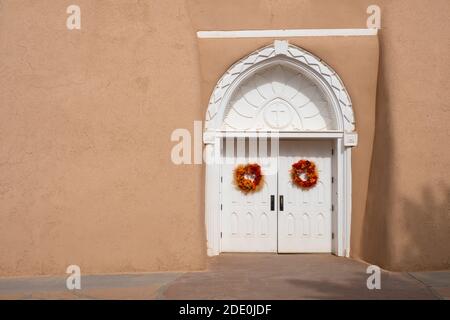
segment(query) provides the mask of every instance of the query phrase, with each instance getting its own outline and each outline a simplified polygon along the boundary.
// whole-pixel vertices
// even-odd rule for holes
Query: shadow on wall
[[[419,270],[427,265],[433,265],[437,269],[446,269],[450,268],[450,245],[448,242],[448,235],[450,231],[450,186],[442,182],[438,184],[438,192],[434,192],[435,188],[424,187],[422,193],[422,197],[417,199],[411,199],[403,198],[402,203],[405,235],[403,239],[402,248],[408,248],[396,259],[396,264],[407,267],[412,270]],[[408,219],[408,217],[413,217],[413,219]]]
[[[375,137],[365,214],[362,221],[363,231],[360,242],[360,257],[367,262],[375,264],[387,270],[400,271],[409,271],[450,269],[450,245],[447,240],[450,233],[450,185],[433,181],[429,185],[424,186],[420,197],[413,198],[400,196],[401,185],[396,185],[394,162],[400,160],[393,158],[397,138],[393,135],[391,103],[390,98],[392,93],[387,85],[391,81],[386,73],[388,67],[383,55],[382,45],[380,49],[379,74],[378,80]],[[427,169],[423,167],[418,169],[414,174],[427,174]],[[380,44],[384,43],[380,32]]]
[[[360,257],[365,261],[376,264],[386,269],[391,259],[389,232],[389,222],[388,217],[391,213],[389,210],[392,206],[393,175],[394,171],[392,158],[393,146],[393,140],[391,124],[391,113],[389,109],[389,89],[386,85],[387,81],[385,77],[386,63],[384,58],[381,44],[383,44],[382,34],[380,32],[379,37],[380,48],[378,81],[376,109],[375,114],[375,134],[370,172],[368,192],[365,214],[362,220],[362,233],[360,247]],[[378,172],[383,172],[382,176]]]

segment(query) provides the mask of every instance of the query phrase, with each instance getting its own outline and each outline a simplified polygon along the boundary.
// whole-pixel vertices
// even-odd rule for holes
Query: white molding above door
[[[229,38],[258,38],[265,37],[263,38],[274,37],[309,37],[338,36],[373,36],[377,35],[378,29],[361,29],[354,28],[350,29],[289,29],[267,30],[241,30],[219,31],[197,31],[197,38],[208,38],[212,39]]]

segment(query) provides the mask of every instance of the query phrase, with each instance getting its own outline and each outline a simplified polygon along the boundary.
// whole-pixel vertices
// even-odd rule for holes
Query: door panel
[[[284,210],[278,212],[278,252],[331,252],[331,141],[302,141],[288,140],[280,142],[279,155],[278,192],[284,199]],[[290,173],[291,165],[301,159],[312,160],[317,165],[319,180],[315,187],[308,189],[301,189],[292,183]]]
[[[276,173],[277,157],[270,154],[271,148],[260,147],[259,142],[267,143],[259,140],[227,139],[222,150],[225,162],[222,166],[222,204],[221,223],[222,229],[221,252],[277,252],[277,215],[276,206],[271,211],[271,194],[276,198],[277,190],[277,178]],[[263,186],[258,192],[245,194],[234,185],[234,169],[239,164],[245,164],[254,162],[260,163],[264,177]]]
[[[222,166],[222,182],[221,189],[222,199],[221,222],[221,252],[278,252],[282,253],[331,252],[331,141],[307,141],[285,140],[279,141],[279,148],[275,148],[263,141],[244,139],[227,139],[223,145],[222,155],[225,162]],[[256,162],[261,165],[264,176],[263,187],[258,192],[245,194],[234,185],[234,169],[239,164],[246,164]],[[292,184],[290,173],[291,165],[301,159],[306,159],[314,161],[318,169],[319,181],[313,188],[307,190],[299,188]],[[271,195],[274,199],[273,211],[271,207]],[[283,199],[283,211],[281,207],[281,195]]]

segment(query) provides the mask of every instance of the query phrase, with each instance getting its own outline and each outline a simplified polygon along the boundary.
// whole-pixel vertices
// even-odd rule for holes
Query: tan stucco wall
[[[53,1],[0,0],[0,275],[61,274],[69,264],[80,264],[83,273],[99,273],[168,270],[197,270],[205,267],[205,238],[203,204],[203,168],[199,166],[175,166],[170,162],[171,132],[176,128],[192,128],[193,120],[203,120],[205,109],[205,89],[225,65],[213,65],[214,73],[206,73],[195,35],[196,30],[311,28],[365,28],[366,7],[374,1],[293,0],[163,1],[99,0]],[[364,116],[363,108],[373,109],[358,102],[359,90],[349,86],[356,112],[359,130],[367,133],[355,151],[355,184],[362,187],[353,189],[355,212],[352,231],[352,256],[393,269],[425,269],[449,267],[449,211],[450,185],[448,137],[449,106],[448,13],[450,3],[446,0],[378,0],[382,10],[381,53],[376,118]],[[349,73],[350,64],[373,63],[374,55],[364,62],[350,39],[329,40],[301,39],[298,43],[330,63],[347,83],[375,85],[367,80],[361,68]],[[82,11],[82,31],[68,31],[65,26],[66,7],[75,2]],[[226,54],[237,59],[259,47],[260,40],[241,41],[242,46]],[[373,120],[376,120],[374,154],[364,147],[370,143]],[[367,187],[369,200],[364,204]]]
[[[80,265],[82,273],[99,273],[168,270],[195,270],[204,268],[206,248],[203,213],[202,166],[173,166],[170,160],[171,143],[170,136],[174,128],[191,128],[194,120],[204,118],[204,108],[200,103],[196,38],[183,2],[167,1],[24,1],[1,1],[0,15],[0,68],[1,72],[0,145],[0,275],[45,274],[62,274],[70,263]],[[82,30],[70,32],[66,29],[66,7],[74,2],[81,6],[82,13]]]
[[[450,1],[409,1],[382,1],[383,19],[383,29],[380,35],[381,51],[379,88],[376,121],[376,135],[367,208],[361,231],[360,246],[355,254],[362,258],[393,270],[450,269],[450,149],[448,145],[449,138],[450,108],[450,63],[449,56],[450,42],[448,34],[450,23],[448,16]]]

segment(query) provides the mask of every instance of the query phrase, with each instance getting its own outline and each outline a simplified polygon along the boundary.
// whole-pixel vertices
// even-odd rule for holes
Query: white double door
[[[254,143],[249,140],[236,141],[236,139],[229,139],[224,142],[221,187],[221,252],[275,252],[284,253],[331,252],[332,217],[331,198],[332,183],[331,168],[332,141],[314,140],[280,140],[277,148],[265,141]],[[258,162],[262,167],[262,172],[264,176],[262,188],[256,192],[246,194],[239,190],[234,183],[234,170],[237,164],[244,164]],[[292,183],[290,172],[292,164],[302,159],[313,161],[317,167],[319,178],[318,183],[310,189],[301,189]]]

